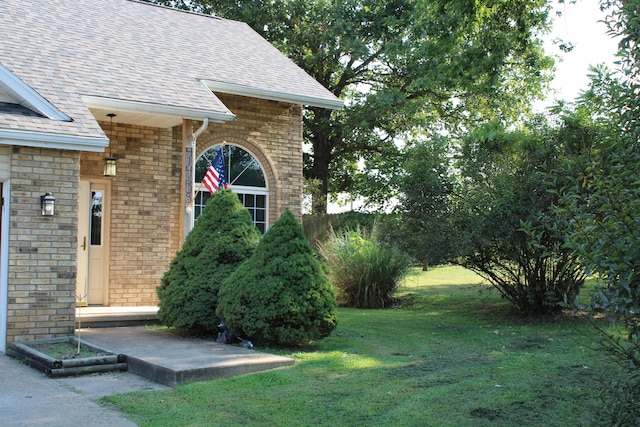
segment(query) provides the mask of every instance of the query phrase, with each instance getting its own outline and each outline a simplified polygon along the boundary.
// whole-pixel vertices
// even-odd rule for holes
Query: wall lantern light
[[[55,210],[55,197],[49,191],[43,195],[40,196],[41,206],[41,216],[54,216]]]
[[[113,156],[111,151],[113,135],[113,118],[117,115],[113,113],[106,114],[110,119],[109,144],[109,156],[104,159],[105,163],[104,164],[103,176],[115,177],[117,173],[117,166],[116,164],[117,158]]]

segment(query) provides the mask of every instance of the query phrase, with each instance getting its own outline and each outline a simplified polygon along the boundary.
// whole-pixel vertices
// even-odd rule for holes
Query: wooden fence
[[[320,215],[303,215],[302,220],[302,225],[306,236],[309,243],[313,248],[317,248],[317,244],[325,240],[331,227],[335,227],[339,226],[345,214],[322,214]]]

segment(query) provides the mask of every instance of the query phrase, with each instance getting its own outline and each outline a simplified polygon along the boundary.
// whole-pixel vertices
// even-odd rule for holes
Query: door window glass
[[[92,191],[91,194],[90,219],[90,244],[94,246],[99,246],[102,242],[102,215],[103,193],[102,191]]]

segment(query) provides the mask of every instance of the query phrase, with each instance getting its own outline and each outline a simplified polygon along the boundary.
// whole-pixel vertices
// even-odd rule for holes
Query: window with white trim
[[[233,190],[251,214],[254,225],[263,233],[268,229],[268,190],[264,172],[259,162],[251,153],[236,145],[226,144],[224,148],[224,161],[228,184],[228,188]],[[195,173],[196,188],[200,189],[195,199],[194,206],[194,221],[200,215],[211,194],[200,184],[206,172],[222,146],[217,145],[208,149],[197,159]]]

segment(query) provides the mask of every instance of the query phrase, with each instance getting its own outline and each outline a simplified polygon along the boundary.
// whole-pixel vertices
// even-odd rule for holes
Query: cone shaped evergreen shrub
[[[218,291],[221,284],[240,264],[251,256],[260,239],[260,234],[254,226],[249,212],[244,207],[236,194],[229,190],[224,190],[212,195],[185,241],[181,249],[176,255],[165,273],[157,290],[159,301],[158,319],[167,326],[189,330],[199,333],[216,333],[220,320],[216,314],[218,299]]]
[[[228,328],[236,335],[259,344],[293,345],[305,343],[328,336],[337,325],[336,312],[337,305],[333,288],[327,277],[325,267],[319,260],[307,242],[302,227],[288,209],[263,237],[253,255],[245,262],[222,284],[219,294],[218,314],[226,323]]]

